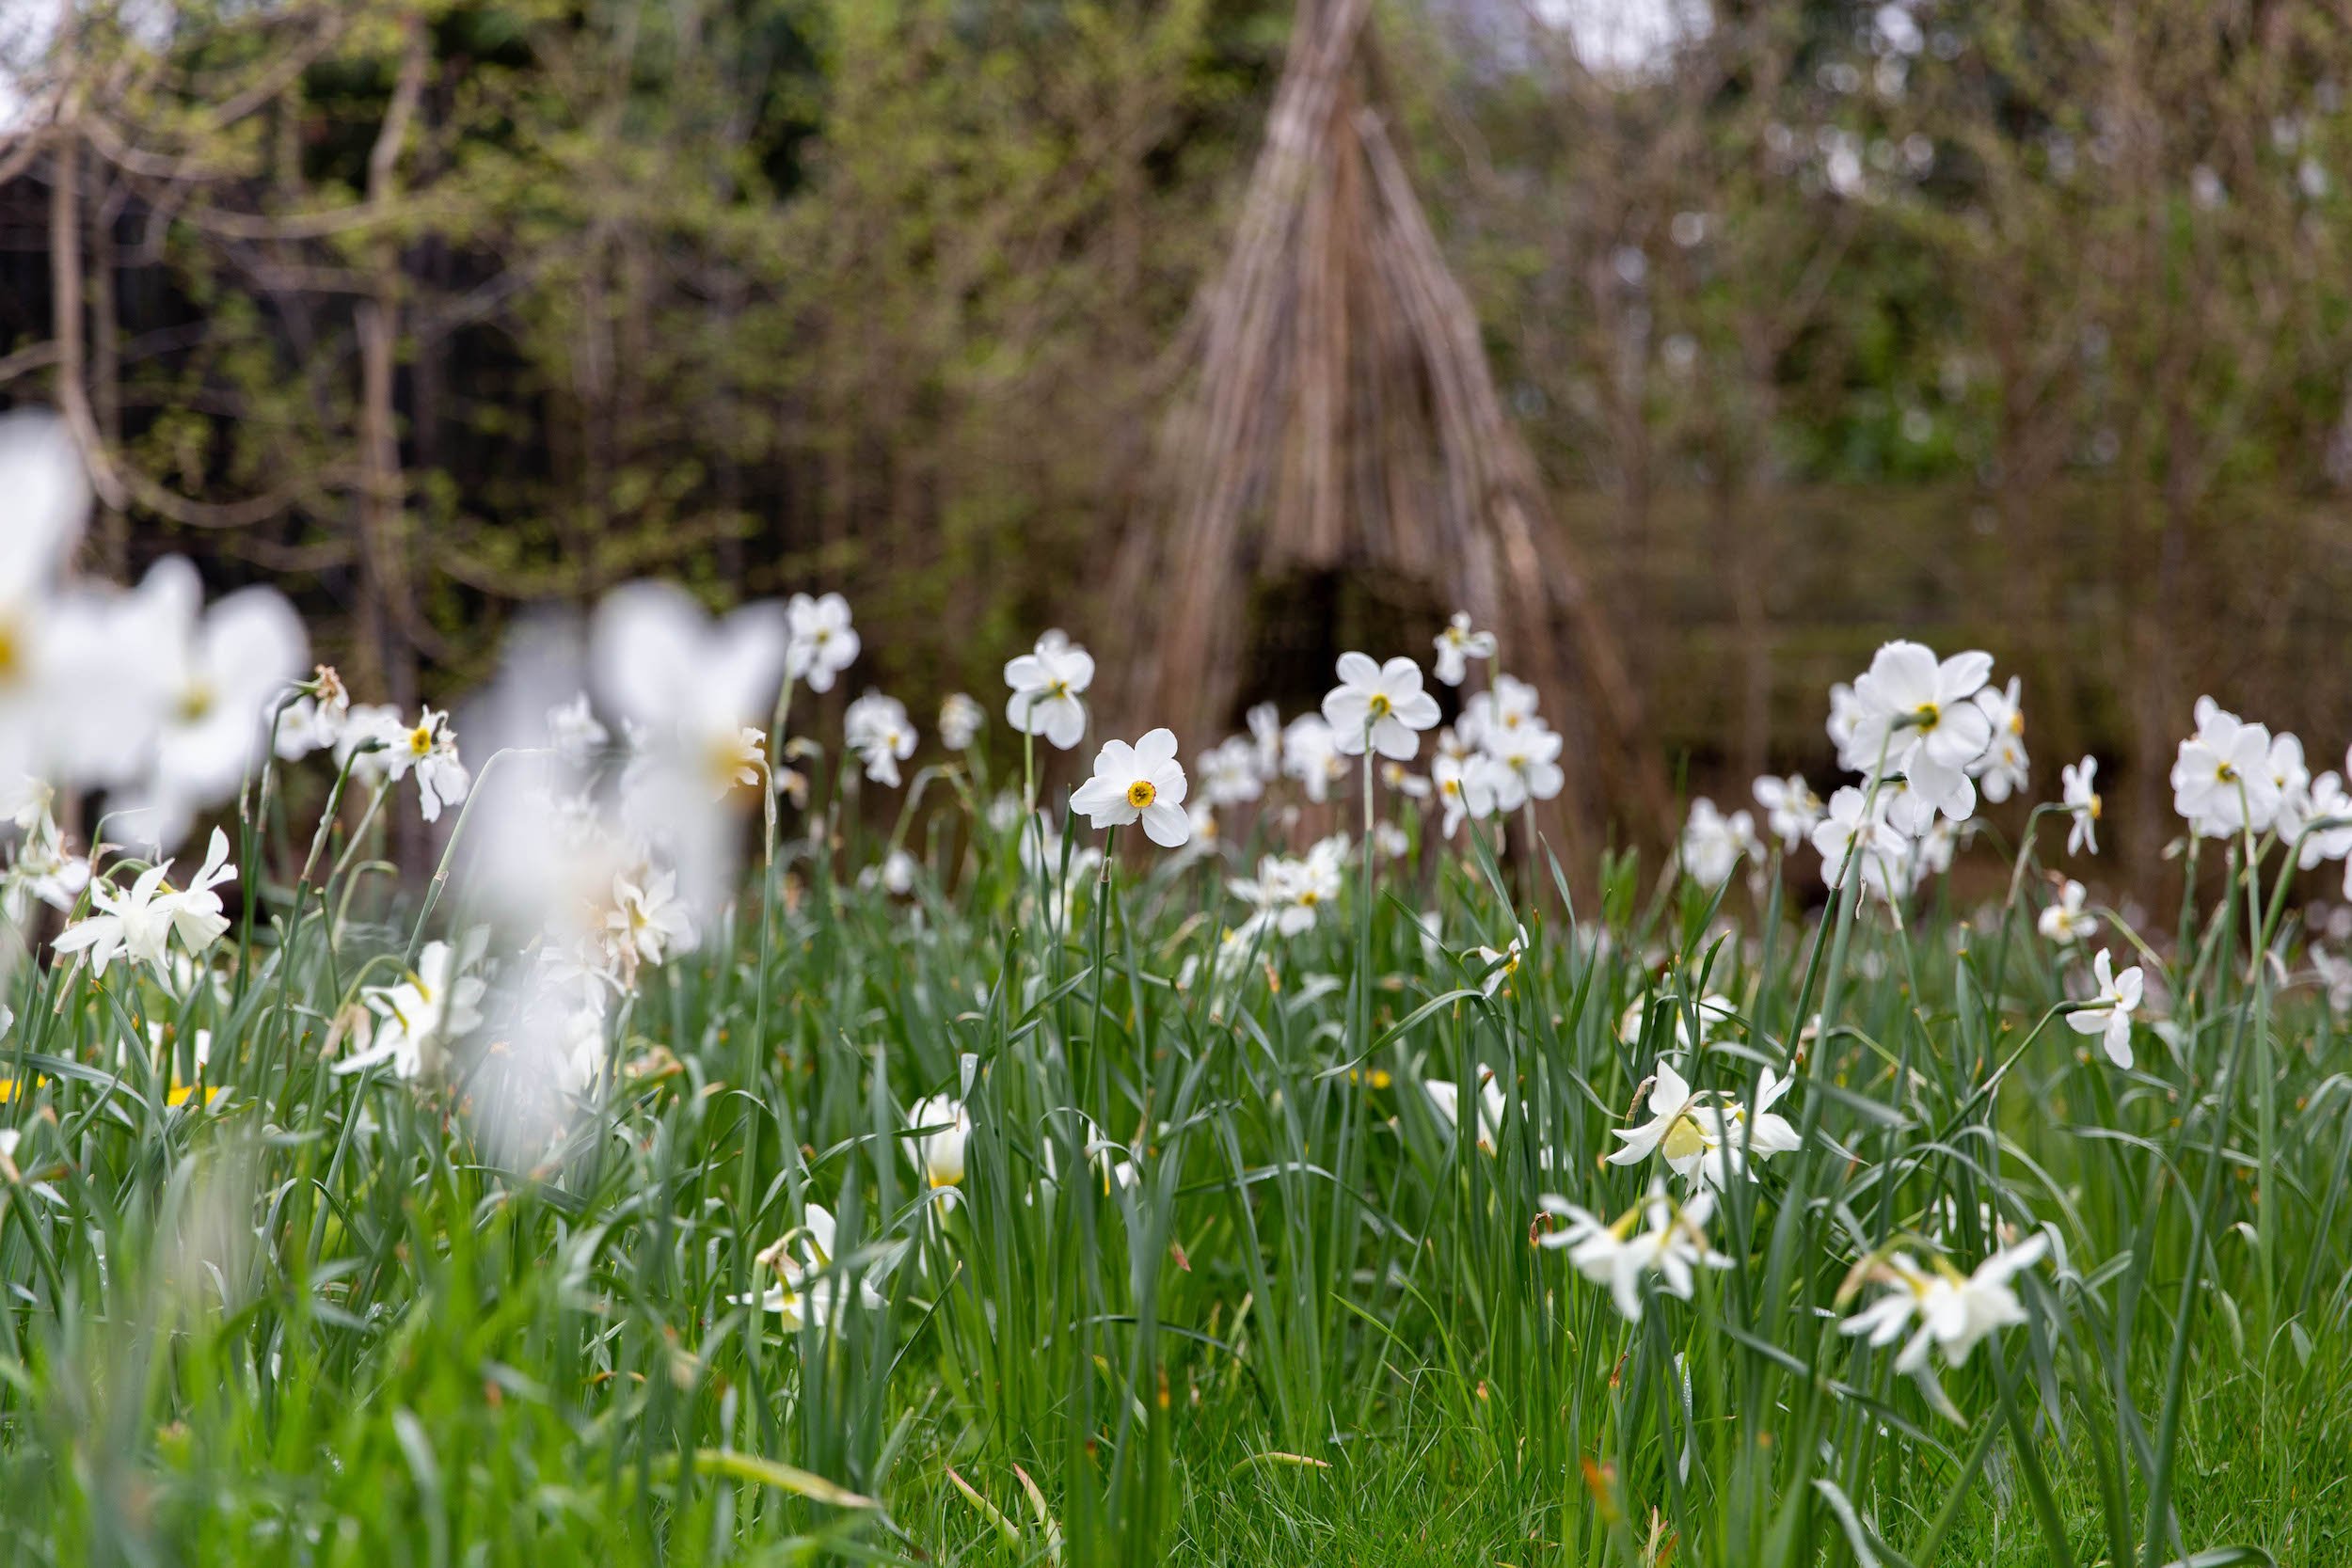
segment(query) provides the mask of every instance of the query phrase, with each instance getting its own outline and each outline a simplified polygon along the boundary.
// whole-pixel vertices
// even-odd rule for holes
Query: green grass
[[[433,1085],[329,1071],[347,1009],[426,933],[363,850],[296,911],[287,866],[262,889],[246,967],[221,943],[218,986],[20,965],[0,1058],[21,1180],[0,1185],[0,1561],[417,1563],[920,1561],[946,1563],[2107,1563],[2352,1561],[2352,1057],[2344,1022],[2292,975],[2300,938],[2279,904],[2250,943],[2234,897],[2157,934],[2164,982],[2127,1073],[2063,1026],[2058,958],[2032,932],[2036,879],[2010,907],[1834,908],[1821,919],[1651,882],[1614,861],[1574,917],[1554,867],[1427,843],[1319,925],[1213,981],[1225,867],[1157,855],[1079,883],[1057,929],[1003,837],[938,816],[915,898],[896,901],[791,845],[697,952],[648,974],[618,1024],[606,1085],[554,1148],[504,1152],[486,1132],[510,1060],[485,1029]],[[1530,1233],[1545,1191],[1614,1215],[1649,1176],[1597,1163],[1679,1017],[1707,990],[1733,997],[1739,1017],[1683,1064],[1693,1084],[1746,1095],[1821,1010],[1785,1110],[1809,1140],[1726,1195],[1709,1233],[1733,1264],[1631,1323]],[[1850,1270],[1870,1249],[1940,1228],[1963,1272],[1992,1249],[1984,1214],[2056,1231],[2065,1254],[2020,1281],[2031,1317],[1940,1378],[1959,1420],[1836,1327]],[[839,1270],[871,1276],[887,1305],[789,1336],[729,1303],[811,1200],[840,1216]],[[950,1197],[921,1183],[905,1107],[958,1086],[974,1057],[968,1171]],[[1492,1154],[1451,1134],[1418,1081],[1470,1081],[1496,1068],[1509,1101]],[[1490,1000],[1471,952],[1525,922],[1532,956]],[[213,1031],[214,1102],[169,1103],[197,1029]],[[1133,1188],[1106,1187],[1075,1109],[1136,1160]],[[475,906],[462,873],[431,921]],[[1434,907],[1444,937],[1428,951],[1412,915]]]

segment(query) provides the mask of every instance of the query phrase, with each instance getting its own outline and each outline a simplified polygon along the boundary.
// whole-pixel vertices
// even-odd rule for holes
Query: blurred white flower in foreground
[[[920,1132],[914,1140],[914,1156],[928,1185],[932,1188],[956,1187],[962,1182],[966,1168],[966,1146],[972,1131],[972,1120],[961,1101],[941,1094],[917,1101],[908,1112],[908,1127]]]
[[[1071,796],[1072,808],[1087,816],[1091,826],[1100,829],[1139,822],[1152,842],[1169,849],[1183,846],[1190,836],[1191,823],[1183,808],[1187,787],[1186,776],[1176,757],[1177,742],[1171,731],[1156,727],[1132,744],[1114,738],[1098,751],[1092,776]]]

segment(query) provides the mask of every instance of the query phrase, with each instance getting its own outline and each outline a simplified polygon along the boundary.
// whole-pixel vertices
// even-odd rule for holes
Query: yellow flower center
[[[2023,720],[2022,711],[2013,710],[2010,716],[2009,722],[2010,731],[2013,735],[2022,736],[2023,730]]]
[[[2101,818],[2103,810],[2103,797],[2095,792],[2090,796],[2087,809],[2089,816],[2095,821]]]
[[[0,683],[11,681],[21,674],[24,661],[18,635],[14,627],[5,621],[0,621]]]
[[[407,733],[407,745],[413,755],[421,757],[430,754],[434,746],[433,732],[429,726],[421,724]]]
[[[1940,710],[1937,705],[1930,703],[1920,705],[1915,711],[1917,727],[1923,730],[1933,729],[1940,721]]]
[[[2239,774],[2231,764],[2224,762],[2218,766],[2217,776],[2219,782],[2227,784],[2238,782]]]
[[[216,696],[210,687],[200,682],[194,682],[183,689],[176,706],[177,716],[181,722],[192,724],[200,721],[213,710]],[[0,657],[0,665],[5,665],[5,659]]]
[[[1131,807],[1141,810],[1152,804],[1157,793],[1155,786],[1149,780],[1136,780],[1126,790],[1126,799]]]
[[[1708,1146],[1704,1132],[1694,1118],[1685,1115],[1678,1117],[1662,1141],[1661,1147],[1663,1153],[1669,1160],[1682,1159],[1703,1153]]]
[[[1391,700],[1384,694],[1376,693],[1369,699],[1368,709],[1374,719],[1385,718],[1391,712],[1392,706]]]

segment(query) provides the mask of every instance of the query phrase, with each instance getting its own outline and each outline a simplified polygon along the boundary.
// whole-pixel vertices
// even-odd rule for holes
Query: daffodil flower
[[[837,674],[856,659],[862,647],[846,599],[836,592],[814,598],[804,594],[794,594],[786,606],[787,638],[784,667],[788,679],[806,684],[814,692],[829,692]]]
[[[1627,1321],[1639,1322],[1643,1315],[1641,1284],[1645,1275],[1656,1275],[1664,1292],[1687,1301],[1692,1294],[1697,1268],[1727,1268],[1731,1260],[1711,1249],[1703,1231],[1713,1208],[1713,1194],[1702,1191],[1678,1207],[1668,1198],[1661,1186],[1653,1186],[1647,1197],[1610,1223],[1553,1194],[1541,1195],[1537,1203],[1543,1212],[1565,1224],[1536,1237],[1539,1246],[1567,1249],[1570,1264],[1588,1280],[1608,1286],[1617,1310]]]
[[[2141,970],[2136,965],[2118,974],[2112,973],[2110,953],[2103,947],[2093,959],[2094,995],[2088,1003],[2066,1014],[2068,1025],[2079,1034],[2101,1036],[2104,1050],[2116,1066],[2129,1069],[2135,1063],[2130,1042],[2132,1017],[2142,998],[2143,982]]]
[[[1474,629],[1469,613],[1457,611],[1451,618],[1447,627],[1435,638],[1436,661],[1434,673],[1442,684],[1458,687],[1466,677],[1468,660],[1492,658],[1499,644],[1493,632]]]
[[[2070,856],[2087,849],[2090,854],[2097,854],[2096,826],[2103,813],[2103,800],[2095,786],[2097,760],[2086,754],[2079,763],[2064,767],[2061,771],[2062,803],[2071,817],[2067,852]]]
[[[1072,809],[1086,815],[1096,829],[1139,822],[1152,842],[1169,849],[1183,846],[1191,834],[1191,822],[1183,808],[1188,784],[1176,755],[1177,742],[1171,731],[1159,727],[1147,733],[1132,745],[1117,739],[1106,742],[1097,752],[1092,776],[1072,795]]]
[[[2047,1247],[2047,1233],[2039,1233],[2021,1244],[1996,1252],[1965,1277],[1938,1257],[1931,1270],[1923,1270],[1910,1255],[1897,1252],[1870,1268],[1868,1277],[1890,1288],[1887,1293],[1839,1325],[1843,1334],[1867,1337],[1872,1346],[1883,1347],[1895,1341],[1915,1319],[1919,1325],[1896,1357],[1895,1368],[1907,1375],[1924,1371],[1931,1346],[1940,1344],[1952,1367],[1964,1366],[1978,1341],[1998,1329],[2026,1322],[2026,1313],[2009,1280],[2041,1258]]]
[[[1008,720],[1016,732],[1040,736],[1062,751],[1076,746],[1084,735],[1088,716],[1080,699],[1093,680],[1096,666],[1090,655],[1057,628],[1041,635],[1031,653],[1014,657],[1005,666],[1004,678],[1011,692],[1006,711]]]
[[[2038,928],[2043,938],[2060,945],[2073,943],[2095,935],[2099,925],[2097,916],[2086,909],[2087,894],[2083,884],[2071,879],[2064,881],[2058,900],[2046,907],[2039,916]]]

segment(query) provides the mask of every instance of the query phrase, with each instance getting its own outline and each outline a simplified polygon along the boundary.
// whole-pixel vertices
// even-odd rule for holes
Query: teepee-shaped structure
[[[1298,0],[1294,34],[1230,257],[1195,305],[1188,382],[1166,419],[1145,521],[1123,541],[1116,583],[1126,706],[1197,738],[1231,720],[1240,683],[1253,586],[1304,572],[1392,574],[1501,633],[1506,669],[1535,683],[1567,736],[1573,822],[1614,803],[1646,828],[1661,823],[1668,805],[1663,777],[1644,737],[1638,696],[1614,640],[1549,510],[1531,454],[1502,408],[1482,347],[1476,315],[1447,265],[1377,109],[1381,79],[1366,0]]]

